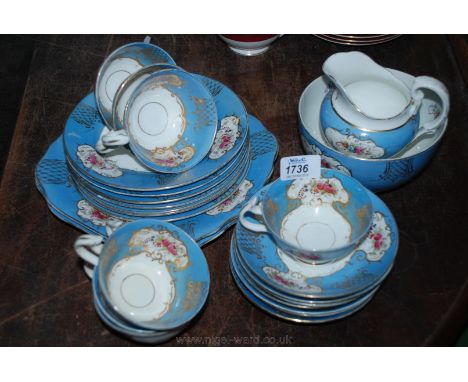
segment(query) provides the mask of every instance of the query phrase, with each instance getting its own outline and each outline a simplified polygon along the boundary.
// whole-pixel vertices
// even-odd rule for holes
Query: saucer
[[[330,299],[316,299],[308,297],[297,296],[291,295],[274,288],[269,285],[264,283],[250,271],[238,253],[237,245],[237,241],[233,233],[231,252],[235,254],[238,268],[250,285],[255,288],[260,292],[283,304],[295,307],[304,308],[313,308],[317,309],[334,307],[351,302],[375,289],[380,285],[390,272],[392,268],[391,265],[382,277],[367,287],[353,294],[341,297]]]
[[[269,314],[273,316],[287,321],[291,321],[296,323],[315,324],[325,323],[341,319],[351,315],[359,310],[367,304],[369,300],[364,301],[363,305],[356,306],[352,309],[343,313],[335,314],[323,317],[304,317],[287,313],[277,309],[274,307],[267,304],[252,293],[242,282],[238,275],[233,270],[231,273],[236,284],[245,297],[254,305]],[[232,261],[230,263],[231,269],[233,269]]]
[[[233,270],[246,289],[258,299],[262,301],[266,304],[284,313],[301,317],[315,318],[344,314],[351,311],[355,311],[356,308],[364,306],[372,298],[379,288],[379,284],[364,294],[344,303],[335,303],[335,305],[325,306],[309,306],[297,305],[293,303],[281,301],[258,288],[244,272],[238,261],[238,255],[235,246],[234,237],[231,243],[231,257],[230,259]]]
[[[106,208],[125,211],[125,209],[129,209],[130,213],[145,212],[162,212],[166,211],[181,212],[192,209],[212,201],[221,195],[234,185],[250,166],[250,160],[249,156],[245,156],[237,168],[224,179],[220,179],[220,181],[215,183],[216,187],[214,185],[203,189],[199,192],[179,198],[174,199],[170,198],[161,198],[153,197],[153,202],[141,203],[137,201],[129,200],[115,199],[113,195],[83,184],[79,179],[74,178],[77,188],[84,194],[89,194],[91,198],[103,203]]]
[[[202,180],[192,184],[192,187],[188,186],[186,191],[174,191],[178,189],[171,189],[175,192],[169,194],[163,191],[163,194],[136,192],[133,194],[124,192],[97,184],[91,180],[85,178],[74,170],[72,166],[67,162],[72,177],[84,187],[94,194],[104,196],[111,199],[117,203],[121,202],[140,205],[157,205],[178,202],[196,197],[203,193],[211,190],[222,183],[235,174],[237,170],[242,167],[250,156],[250,144],[248,139],[245,145],[234,160],[225,167],[226,171],[220,174],[216,173]]]
[[[106,204],[99,200],[93,195],[81,188],[77,187],[78,191],[89,201],[95,206],[106,213],[125,220],[132,220],[149,217],[157,217],[162,220],[169,222],[174,222],[197,216],[210,210],[225,200],[230,198],[235,193],[243,189],[242,185],[251,167],[249,161],[239,174],[239,176],[228,179],[229,183],[229,188],[220,190],[222,194],[215,194],[216,198],[208,201],[205,195],[203,200],[194,205],[179,210],[159,211],[142,211],[132,207],[128,208],[121,206],[117,207],[110,207],[108,203]]]
[[[156,199],[176,199],[182,196],[194,193],[201,192],[212,184],[220,181],[227,176],[238,166],[240,161],[246,157],[250,152],[248,136],[243,146],[239,152],[234,156],[230,162],[220,169],[207,177],[180,187],[168,189],[149,191],[127,190],[122,189],[100,183],[75,169],[71,160],[67,156],[67,165],[75,178],[80,180],[80,182],[107,194],[114,195],[118,198],[124,198],[137,200],[143,202],[152,202]],[[120,154],[114,157],[113,153],[106,156],[104,161],[110,161],[114,162],[131,158],[129,151],[122,147],[122,153],[125,149],[125,154]],[[104,128],[103,131],[108,129]]]
[[[209,91],[194,76],[180,69],[168,69],[151,74],[134,90],[126,106],[124,117],[125,130],[130,140],[129,144],[134,155],[149,168],[156,171],[166,173],[179,173],[188,170],[197,164],[207,155],[210,150],[217,131],[217,115],[215,103]]]
[[[241,224],[237,224],[236,229],[237,245],[240,257],[252,274],[262,282],[272,288],[290,295],[316,299],[332,299],[352,295],[376,283],[392,267],[398,246],[398,229],[394,218],[386,205],[374,194],[369,191],[374,211],[372,224],[366,239],[354,250],[340,260],[334,262],[317,265],[310,265],[294,260],[277,248],[268,234],[255,233],[244,228]],[[255,196],[260,198],[266,187]]]
[[[238,213],[246,201],[255,193],[262,188],[271,175],[278,148],[277,140],[256,118],[249,116],[251,150],[250,151],[251,163],[246,178],[237,192],[209,210],[197,216],[174,222],[202,245],[206,244],[220,235],[236,221]],[[106,227],[111,223],[118,222],[123,220],[99,210],[93,206],[80,194],[71,178],[66,162],[63,140],[59,137],[50,147],[36,167],[36,181],[39,189],[45,198],[53,213],[66,222],[87,233],[98,234],[107,237]]]
[[[175,174],[162,174],[149,171],[138,163],[128,150],[121,155],[116,155],[112,153],[98,156],[94,148],[99,140],[105,127],[97,111],[94,97],[92,93],[81,100],[68,119],[63,134],[65,152],[71,163],[78,172],[100,184],[124,190],[135,191],[163,191],[186,186],[206,178],[224,168],[244,146],[249,131],[247,116],[244,106],[234,92],[222,84],[206,77],[194,75],[209,91],[214,100],[219,124],[213,144],[207,156],[199,163],[187,171]],[[87,161],[90,156],[101,159],[96,163]]]

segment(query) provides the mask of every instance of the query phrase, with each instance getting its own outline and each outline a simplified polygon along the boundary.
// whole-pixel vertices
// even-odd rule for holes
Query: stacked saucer
[[[270,232],[255,232],[246,228],[239,222],[232,237],[230,261],[231,269],[235,281],[242,293],[256,306],[274,316],[287,320],[302,323],[321,323],[337,320],[350,315],[362,308],[369,302],[392,269],[398,246],[398,230],[394,219],[388,208],[375,194],[367,191],[371,201],[373,213],[370,227],[363,240],[346,254],[334,261],[316,264],[304,262],[278,248]],[[262,200],[270,186],[266,186],[253,197]]]

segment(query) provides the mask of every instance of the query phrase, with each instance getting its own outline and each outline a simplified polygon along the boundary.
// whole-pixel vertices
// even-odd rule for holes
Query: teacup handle
[[[262,216],[261,207],[261,202],[258,201],[257,197],[253,197],[241,210],[239,216],[239,220],[242,225],[247,229],[252,231],[261,233],[268,232],[268,230],[264,224],[260,223],[254,223],[249,221],[245,218],[245,214],[249,212],[256,216]]]
[[[109,147],[117,147],[125,145],[129,143],[129,138],[127,132],[124,130],[112,130],[102,136],[102,142],[104,146]]]
[[[421,125],[415,137],[416,138],[424,134],[432,135],[438,131],[443,125],[443,123],[447,118],[450,106],[448,90],[442,82],[434,78],[427,76],[420,76],[416,78],[412,88],[412,97],[417,100],[422,101],[423,95],[421,89],[425,88],[433,91],[441,99],[442,109],[439,116],[437,116],[434,120],[427,122],[423,125]]]
[[[94,266],[98,264],[100,251],[102,251],[104,238],[99,235],[94,235],[86,234],[81,236],[74,242],[74,249],[78,256],[86,262]]]
[[[91,279],[93,278],[94,274],[94,272],[95,268],[90,266],[90,265],[85,263],[83,266],[83,269],[86,275]]]

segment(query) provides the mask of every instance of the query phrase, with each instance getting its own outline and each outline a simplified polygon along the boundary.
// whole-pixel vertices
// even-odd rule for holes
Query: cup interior
[[[182,172],[194,166],[202,160],[209,151],[214,140],[217,129],[217,111],[213,98],[207,89],[201,83],[188,73],[180,69],[169,69],[152,74],[143,80],[134,91],[128,102],[124,115],[124,125],[130,140],[130,146],[135,155],[146,165],[154,170],[162,172]]]
[[[207,296],[209,285],[209,275],[206,261],[198,245],[184,232],[171,224],[152,219],[145,219],[129,223],[116,230],[106,243],[100,255],[99,266],[97,275],[100,289],[107,303],[121,316],[139,327],[158,330],[169,330],[180,326],[190,321],[203,305]]]
[[[283,181],[279,179],[270,185],[262,201],[262,208],[264,221],[269,231],[279,240],[293,248],[302,251],[332,251],[343,248],[358,242],[366,235],[372,220],[372,204],[368,192],[359,182],[336,171],[322,169],[321,177],[317,179],[306,179]]]

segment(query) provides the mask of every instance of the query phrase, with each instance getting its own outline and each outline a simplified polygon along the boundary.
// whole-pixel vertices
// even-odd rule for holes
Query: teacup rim
[[[339,171],[334,169],[325,168],[321,168],[320,171],[331,173],[340,177],[344,177],[348,179],[353,183],[357,183],[356,186],[361,187],[363,191],[363,195],[368,199],[368,203],[366,203],[370,211],[370,218],[365,227],[361,235],[350,243],[338,247],[334,247],[326,250],[308,249],[301,248],[287,241],[281,237],[269,223],[263,212],[263,203],[261,208],[263,221],[268,230],[268,233],[272,235],[277,241],[284,243],[288,246],[299,252],[316,252],[329,253],[337,251],[342,251],[347,248],[356,247],[366,236],[372,224],[372,217],[374,212],[374,208],[366,187],[361,184],[358,180]],[[278,178],[266,186],[265,193],[260,201],[261,203],[265,195],[271,188],[273,186],[281,183],[292,182],[295,180],[293,179],[285,181],[280,178]]]
[[[202,250],[198,244],[187,232],[170,222],[163,221],[155,218],[144,218],[125,223],[115,229],[105,242],[101,253],[103,253],[107,246],[111,242],[111,238],[129,229],[131,233],[136,231],[130,228],[134,225],[144,225],[138,229],[159,224],[165,227],[169,226],[171,228],[184,236],[179,238],[184,244],[194,246],[199,249],[201,257],[199,256],[203,264],[198,261],[194,263],[189,257],[190,264],[203,272],[204,281],[207,283],[206,293],[203,294],[199,304],[194,305],[186,321],[177,320],[173,321],[172,325],[167,324],[159,327],[156,323],[160,321],[159,319],[152,322],[154,326],[147,326],[139,322],[134,322],[125,317],[125,320],[144,329],[155,330],[171,330],[179,327],[189,322],[203,309],[208,297],[211,280],[208,263]],[[102,261],[101,255],[99,261],[96,267],[95,277],[97,277],[97,282],[100,291],[105,301],[110,305],[113,305],[108,295],[107,289],[101,285],[101,279],[107,281],[107,276],[99,265]],[[121,317],[123,315],[114,309]],[[192,279],[188,279],[187,283]]]

